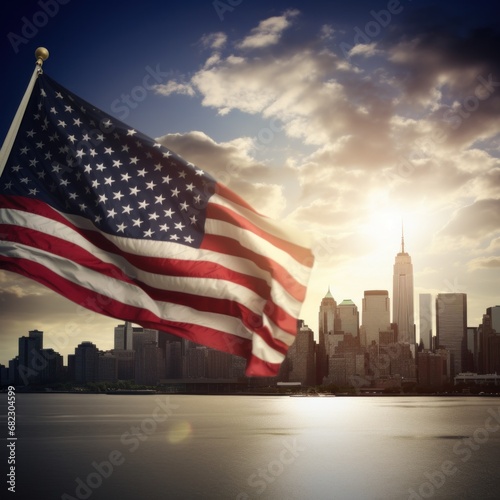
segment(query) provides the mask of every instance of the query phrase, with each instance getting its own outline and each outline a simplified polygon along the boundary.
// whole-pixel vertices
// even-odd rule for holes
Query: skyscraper
[[[398,341],[411,344],[415,344],[414,307],[413,268],[411,258],[404,248],[404,235],[402,232],[401,251],[396,255],[393,276],[393,323],[398,324]]]
[[[451,358],[451,364],[450,369],[451,380],[462,371],[463,359],[465,350],[467,329],[467,296],[463,293],[442,293],[437,295],[436,304],[436,319],[437,347],[441,347],[446,349],[450,352]]]
[[[133,350],[133,328],[130,322],[125,322],[125,324],[115,327],[114,332],[114,349],[119,350]]]
[[[335,329],[344,332],[344,334],[350,334],[356,337],[359,335],[359,312],[357,307],[352,300],[346,299],[339,304],[337,308],[337,312],[339,325],[335,325]]]
[[[419,327],[420,341],[423,342],[424,348],[428,350],[432,350],[432,325],[433,321],[432,308],[432,296],[428,293],[423,294],[419,294],[419,319],[420,325]]]
[[[319,340],[317,348],[316,371],[317,369],[317,383],[323,383],[323,379],[327,374],[328,369],[327,350],[327,337],[329,333],[334,334],[335,328],[335,320],[337,305],[329,289],[328,291],[323,299],[322,299],[319,312],[318,324]]]
[[[366,290],[364,294],[362,309],[362,330],[361,341],[362,345],[370,346],[374,340],[379,345],[379,333],[390,330],[390,301],[388,291],[384,290]]]

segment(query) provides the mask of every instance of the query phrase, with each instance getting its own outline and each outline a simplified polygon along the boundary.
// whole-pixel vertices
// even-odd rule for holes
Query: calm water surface
[[[126,396],[55,394],[17,394],[16,495],[7,491],[7,483],[2,480],[0,498],[30,499],[117,499],[281,499],[500,499],[500,398],[381,397],[326,397],[186,396],[182,395]],[[6,465],[6,396],[1,396],[2,478]]]

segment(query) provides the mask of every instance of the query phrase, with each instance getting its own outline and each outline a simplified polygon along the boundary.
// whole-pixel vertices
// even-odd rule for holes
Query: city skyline
[[[212,2],[170,6],[144,1],[144,10],[115,8],[94,1],[58,4],[58,14],[46,15],[37,1],[9,5],[2,22],[4,65],[9,75],[0,98],[0,137],[4,138],[33,68],[35,47],[46,45],[51,54],[44,67],[48,75],[102,109],[164,143],[235,190],[264,213],[289,222],[313,235],[316,263],[301,317],[317,333],[317,307],[328,288],[338,303],[350,298],[360,309],[364,290],[387,290],[392,303],[392,267],[399,244],[401,218],[405,224],[405,247],[413,258],[415,302],[420,293],[467,293],[469,326],[479,325],[485,309],[500,303],[500,223],[498,129],[500,103],[498,51],[500,38],[492,24],[499,8],[490,2],[467,4],[434,1],[358,2],[346,5],[280,1],[245,3],[218,12]],[[89,340],[107,349],[113,345],[107,333],[118,320],[91,314],[42,287],[19,276],[3,272],[0,276],[0,304],[3,321],[0,349],[9,359],[19,336],[35,327],[44,327],[46,344],[58,350],[55,341]],[[74,35],[74,19],[85,20],[86,29],[100,35],[92,39]],[[415,312],[418,335],[419,325],[417,306]]]

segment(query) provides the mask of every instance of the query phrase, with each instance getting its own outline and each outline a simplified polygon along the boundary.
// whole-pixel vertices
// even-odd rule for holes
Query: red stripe
[[[248,329],[253,331],[259,329],[259,333],[266,341],[270,345],[274,346],[271,333],[262,327],[262,317],[238,302],[222,297],[216,298],[200,296],[195,294],[162,289],[151,286],[137,279],[133,279],[124,273],[115,264],[103,262],[90,252],[72,243],[35,230],[2,224],[0,228],[0,233],[4,235],[4,240],[20,243],[27,246],[31,246],[53,254],[111,278],[137,286],[146,292],[154,300],[186,306],[202,311],[228,315],[240,319]],[[296,333],[296,319],[271,301],[268,288],[263,298],[267,303],[264,312],[277,326],[293,335]],[[276,347],[278,351],[283,349],[284,344],[278,343]],[[160,273],[165,277],[167,269],[162,268]],[[220,283],[222,289],[225,283]],[[174,278],[180,276],[176,273]],[[198,279],[204,279],[203,275]]]
[[[260,216],[265,217],[265,216],[256,211],[252,206],[248,204],[245,200],[222,184],[216,182],[215,189],[215,193],[240,206]]]
[[[115,254],[123,257],[134,266],[147,272],[172,276],[180,276],[221,279],[245,286],[264,298],[269,296],[270,287],[266,280],[250,274],[246,274],[232,270],[219,264],[208,261],[195,261],[148,256],[141,256],[129,253],[121,249],[106,238],[98,231],[82,229],[77,227],[45,203],[34,200],[16,196],[12,197],[0,196],[0,208],[10,208],[39,215],[67,226],[93,244],[110,255]]]
[[[281,364],[270,363],[263,360],[257,357],[252,354],[249,359],[247,363],[246,372],[246,377],[274,377],[279,375]]]
[[[0,255],[0,261],[2,269],[17,273],[38,282],[81,306],[105,315],[126,321],[130,321],[147,328],[162,330],[207,346],[247,358],[251,356],[251,340],[234,336],[221,331],[188,323],[173,322],[159,318],[150,311],[125,304],[89,290],[58,275],[40,264],[24,259],[13,259]]]
[[[206,234],[200,247],[202,249],[209,250],[228,255],[241,257],[253,262],[259,267],[272,275],[275,280],[280,283],[287,292],[295,299],[301,302],[305,300],[306,287],[301,284],[280,264],[244,246],[238,241],[228,237],[215,235]]]
[[[274,246],[282,250],[288,254],[299,263],[307,267],[312,267],[313,261],[312,253],[308,249],[273,235],[262,229],[243,216],[226,207],[210,202],[207,207],[207,219],[213,219],[226,222],[238,227],[249,231],[266,240]]]

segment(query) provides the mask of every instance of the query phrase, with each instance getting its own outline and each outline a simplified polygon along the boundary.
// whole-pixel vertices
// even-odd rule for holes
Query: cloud
[[[201,43],[204,47],[218,50],[223,48],[227,41],[227,36],[224,32],[211,33],[213,34],[204,35],[201,40]]]
[[[468,264],[469,270],[484,269],[500,269],[500,257],[482,257],[471,260]]]
[[[240,138],[224,143],[218,143],[202,132],[196,131],[185,134],[171,134],[158,138],[158,141],[214,176],[217,181],[224,184],[236,192],[259,211],[264,214],[276,217],[283,213],[287,205],[281,181],[283,176],[287,171],[286,167],[274,170],[256,160],[252,155],[254,148],[253,140],[249,138]]]
[[[495,231],[500,230],[500,199],[486,199],[479,200],[465,207],[458,210],[450,221],[442,231],[445,236],[463,237],[471,239],[475,239],[482,238]]]
[[[190,84],[182,83],[177,82],[173,80],[169,80],[166,84],[158,84],[153,86],[154,91],[158,94],[166,96],[173,94],[178,94],[191,96],[195,96],[195,91]]]
[[[291,20],[299,14],[299,10],[288,10],[282,15],[269,18],[260,22],[256,28],[252,29],[251,34],[244,38],[243,41],[238,44],[238,48],[245,49],[250,49],[261,48],[277,44],[279,41],[284,30],[288,28],[291,24]]]

